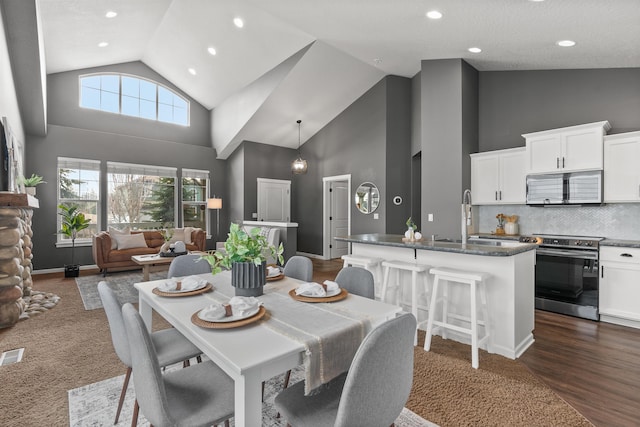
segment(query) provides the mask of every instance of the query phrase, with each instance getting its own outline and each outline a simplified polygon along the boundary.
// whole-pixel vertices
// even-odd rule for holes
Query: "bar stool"
[[[372,273],[374,277],[375,286],[376,292],[379,288],[382,275],[382,269],[381,265],[382,261],[382,258],[359,255],[348,254],[342,256],[343,261],[343,267],[347,267],[352,266],[364,268]]]
[[[385,302],[389,285],[390,270],[395,269],[397,274],[396,297],[396,304],[401,305],[402,301],[402,286],[400,282],[400,272],[403,271],[411,272],[412,276],[411,283],[411,311],[415,318],[418,319],[417,283],[419,274],[423,278],[424,286],[424,290],[423,294],[427,302],[427,308],[429,305],[429,284],[428,273],[430,266],[416,263],[394,260],[381,262],[384,269],[384,274],[383,285],[380,300]],[[414,345],[417,345],[417,331],[420,321],[416,328],[416,333],[414,339]]]
[[[477,369],[479,365],[478,349],[484,342],[489,340],[489,321],[485,285],[485,279],[489,277],[488,273],[474,272],[441,267],[430,268],[430,273],[434,275],[434,281],[430,306],[429,310],[424,348],[425,351],[429,351],[434,328],[443,327],[442,337],[446,339],[446,333],[447,329],[470,335],[472,350],[472,368]],[[448,282],[470,285],[470,318],[448,312]],[[483,320],[479,321],[477,317],[477,306],[476,295],[479,287]],[[470,322],[470,329],[449,323],[449,318]],[[436,308],[438,302],[442,302],[442,321],[434,321]],[[478,325],[484,326],[485,334],[484,338],[478,339]],[[440,281],[444,281],[442,296],[438,297]]]

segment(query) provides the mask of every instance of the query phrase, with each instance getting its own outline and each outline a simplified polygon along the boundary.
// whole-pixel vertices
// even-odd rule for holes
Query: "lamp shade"
[[[207,201],[207,208],[210,209],[222,209],[222,199],[220,198],[209,198]]]

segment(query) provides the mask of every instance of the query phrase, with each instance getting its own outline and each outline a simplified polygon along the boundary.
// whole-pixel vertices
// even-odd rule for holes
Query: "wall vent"
[[[24,348],[16,349],[4,352],[0,355],[0,366],[8,365],[20,362],[22,359],[24,351]]]

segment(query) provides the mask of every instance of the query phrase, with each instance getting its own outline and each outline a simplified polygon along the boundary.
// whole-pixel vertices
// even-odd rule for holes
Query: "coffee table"
[[[143,267],[143,281],[150,281],[150,267],[154,265],[160,265],[169,264],[173,261],[174,257],[162,257],[157,254],[149,254],[147,255],[135,255],[131,257],[132,261],[139,265]]]

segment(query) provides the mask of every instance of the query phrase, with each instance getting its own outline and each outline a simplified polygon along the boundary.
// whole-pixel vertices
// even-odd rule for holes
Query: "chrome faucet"
[[[467,227],[472,225],[472,212],[471,207],[472,203],[471,192],[469,189],[466,189],[463,194],[462,203],[461,221],[462,237],[462,244],[467,243],[468,235]]]

